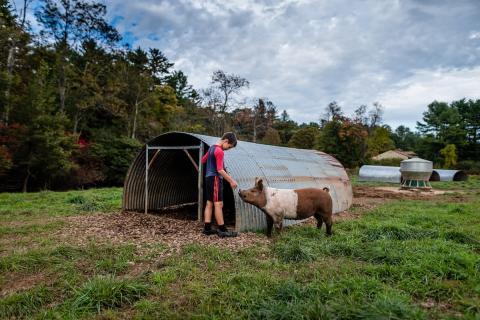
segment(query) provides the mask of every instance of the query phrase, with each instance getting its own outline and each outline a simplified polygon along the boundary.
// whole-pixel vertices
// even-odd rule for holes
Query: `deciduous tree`
[[[394,149],[395,145],[393,141],[390,137],[391,133],[387,128],[383,127],[378,127],[373,130],[371,135],[367,139],[367,158],[370,158],[388,150]]]
[[[442,149],[441,148],[440,153],[444,159],[444,164],[445,168],[454,168],[457,163],[457,159],[456,148],[454,144],[449,144]]]
[[[319,133],[319,129],[315,127],[311,126],[305,126],[305,127],[298,129],[287,144],[291,147],[303,149],[313,149],[316,140]]]
[[[76,50],[82,42],[93,39],[108,44],[112,44],[120,40],[120,34],[105,20],[106,12],[106,6],[98,2],[88,2],[80,0],[44,0],[43,5],[38,8],[36,12],[36,16],[38,21],[43,27],[41,34],[47,38],[47,41],[53,41],[58,55],[57,61],[58,65],[57,69],[58,73],[58,89],[60,104],[60,111],[64,113],[65,109],[66,96],[68,81],[67,74],[70,72],[66,69],[70,68],[69,59],[72,50]]]

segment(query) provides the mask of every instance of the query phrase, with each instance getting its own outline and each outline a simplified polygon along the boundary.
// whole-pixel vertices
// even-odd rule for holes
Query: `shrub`
[[[83,204],[89,201],[88,200],[88,199],[82,195],[75,195],[66,199],[67,204],[68,203],[75,204]]]
[[[111,138],[99,140],[94,143],[92,143],[89,149],[89,156],[98,159],[102,162],[105,172],[103,172],[106,178],[104,182],[108,185],[122,185],[129,166],[140,150],[142,146],[142,144],[136,140],[122,137],[122,138],[113,137]]]
[[[468,160],[462,160],[464,161],[459,161],[457,164],[457,169],[460,169],[466,171],[470,174],[480,174],[480,161]]]
[[[387,159],[375,160],[370,160],[368,164],[372,165],[387,166],[393,166],[397,167],[400,166],[401,161],[403,161],[403,159],[395,158],[385,158]]]
[[[1,145],[0,146],[0,176],[3,174],[12,167],[12,161],[11,156],[8,151],[8,150],[5,146]]]

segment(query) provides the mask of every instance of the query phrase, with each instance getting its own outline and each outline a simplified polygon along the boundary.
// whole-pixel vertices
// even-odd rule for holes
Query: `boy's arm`
[[[228,182],[229,182],[233,189],[235,189],[237,186],[237,182],[223,169],[218,171],[221,176]]]
[[[201,161],[202,164],[205,164],[207,162],[208,156],[208,150],[202,158]]]
[[[225,171],[224,166],[224,152],[218,148],[217,147],[214,154],[216,158],[217,172],[228,182],[229,182],[234,190],[237,186],[237,182]]]

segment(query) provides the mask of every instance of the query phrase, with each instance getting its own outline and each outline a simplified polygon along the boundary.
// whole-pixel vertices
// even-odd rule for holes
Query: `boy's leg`
[[[211,201],[207,200],[204,212],[204,222],[207,223],[211,223],[212,219],[213,204]]]
[[[204,226],[203,233],[207,235],[217,234],[217,230],[213,230],[211,227],[212,223],[211,224],[213,212],[213,186],[214,188],[213,179],[210,177],[206,177],[204,181],[205,181],[205,187],[204,191],[205,191],[206,204],[204,212],[204,222],[205,222]]]
[[[229,231],[226,227],[224,223],[223,210],[223,201],[219,202],[214,202],[214,206],[215,218],[219,227],[218,231],[218,235],[223,238],[224,237],[235,237],[239,234],[238,233],[234,231]]]
[[[217,234],[217,230],[212,229],[211,224],[212,218],[213,204],[212,202],[207,200],[207,202],[204,213],[204,228],[202,232],[207,235]]]
[[[237,236],[237,233],[232,231],[228,231],[225,226],[224,222],[223,211],[223,179],[219,178],[220,177],[215,176],[213,180],[213,200],[214,212],[215,218],[219,228],[218,231],[218,235],[221,237],[233,237]]]
[[[224,225],[223,210],[223,201],[219,202],[214,202],[214,211],[215,219],[217,223],[219,226]]]

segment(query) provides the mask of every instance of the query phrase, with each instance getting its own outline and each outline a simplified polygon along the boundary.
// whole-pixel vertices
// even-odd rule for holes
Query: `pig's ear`
[[[256,186],[261,192],[263,189],[263,179],[258,179],[256,182]]]

